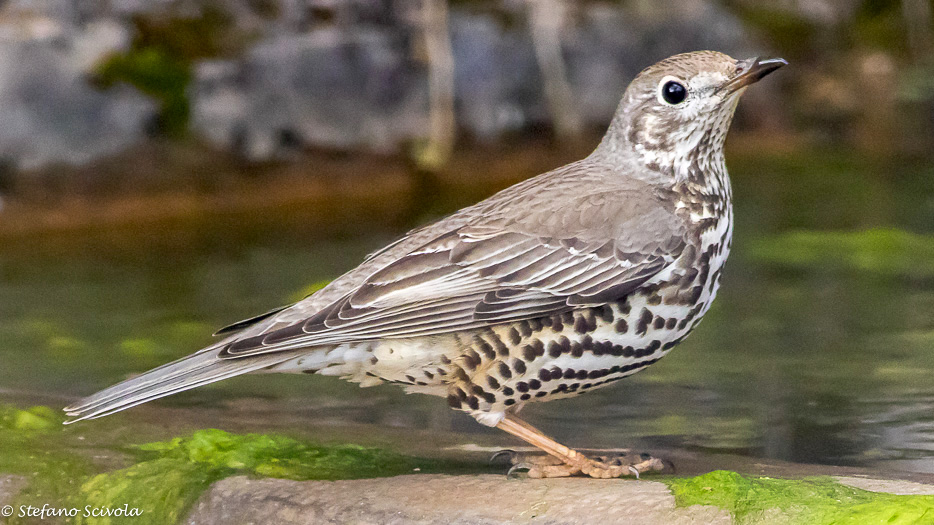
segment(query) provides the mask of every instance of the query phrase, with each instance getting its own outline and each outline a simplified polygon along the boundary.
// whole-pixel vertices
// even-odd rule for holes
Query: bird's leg
[[[625,476],[633,476],[638,478],[641,473],[663,471],[666,467],[662,460],[646,455],[637,455],[635,461],[630,460],[625,453],[617,457],[601,457],[592,459],[577,451],[561,444],[548,437],[537,429],[513,414],[507,414],[497,427],[546,452],[559,461],[540,461],[520,460],[513,467],[527,469],[530,478],[566,477],[581,474],[596,478],[613,478]]]

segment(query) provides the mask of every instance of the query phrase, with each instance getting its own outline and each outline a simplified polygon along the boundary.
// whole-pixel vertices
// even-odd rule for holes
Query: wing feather
[[[308,317],[275,326],[264,333],[232,342],[219,355],[230,358],[291,350],[303,347],[384,338],[411,337],[438,334],[559,313],[581,306],[600,304],[626,296],[674,262],[685,247],[683,222],[672,212],[646,206],[645,194],[626,193],[559,201],[560,209],[535,209],[511,222],[498,217],[480,218],[474,223],[461,223],[415,247],[400,243],[408,249],[371,273],[325,307]],[[623,218],[641,213],[652,220],[639,231],[632,231],[633,220]]]

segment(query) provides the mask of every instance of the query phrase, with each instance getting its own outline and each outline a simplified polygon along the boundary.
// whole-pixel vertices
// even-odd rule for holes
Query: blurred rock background
[[[210,186],[221,172],[264,174],[263,165],[290,163],[313,175],[315,152],[374,153],[405,161],[417,172],[443,172],[459,151],[493,147],[543,147],[587,149],[606,125],[627,83],[640,69],[665,56],[689,50],[717,49],[738,57],[780,54],[793,64],[746,96],[735,127],[734,138],[752,137],[765,148],[831,144],[880,154],[929,152],[934,144],[934,18],[931,0],[684,0],[680,2],[529,0],[8,0],[0,2],[0,196],[30,200],[69,194],[147,191],[166,185]]]

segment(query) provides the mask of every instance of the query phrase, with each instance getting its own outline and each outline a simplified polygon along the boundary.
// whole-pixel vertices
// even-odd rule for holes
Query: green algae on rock
[[[27,476],[30,482],[11,504],[40,506],[47,504],[60,508],[82,509],[72,520],[78,524],[97,525],[132,521],[136,525],[177,523],[211,483],[235,474],[302,480],[332,480],[380,477],[416,472],[479,472],[478,466],[415,458],[380,449],[347,444],[317,445],[278,435],[254,434],[234,434],[214,429],[196,431],[191,436],[127,447],[117,443],[103,447],[126,452],[135,463],[124,468],[102,472],[79,443],[74,442],[75,427],[62,427],[62,416],[50,407],[40,406],[22,409],[0,404],[0,473]],[[84,516],[84,509],[111,509],[124,506],[142,511],[139,516]],[[29,522],[14,517],[12,523]]]
[[[818,525],[827,524],[860,524],[869,523],[906,524],[934,522],[934,496],[908,496],[866,491],[841,484],[829,477],[811,477],[798,480],[763,477],[749,477],[728,471],[716,471],[691,478],[675,478],[666,480],[679,506],[710,505],[729,510],[738,523],[777,523]]]
[[[143,509],[144,513],[134,519],[136,524],[160,524],[177,522],[205,490],[216,481],[237,474],[300,480],[330,480],[381,477],[421,471],[437,471],[444,466],[435,461],[418,459],[378,449],[351,445],[313,445],[283,436],[258,434],[238,435],[215,429],[199,430],[189,437],[144,444],[133,447],[141,461],[127,468],[94,476],[80,487],[85,503],[97,508],[128,504],[130,508]],[[106,519],[78,519],[77,523],[89,525],[107,523]]]
[[[65,450],[58,438],[62,430],[62,419],[58,412],[46,406],[36,406],[24,410],[0,404],[0,474],[10,474],[23,476],[29,479],[26,486],[13,501],[3,502],[19,509],[21,505],[36,505],[40,507],[44,504],[62,506],[74,496],[77,484],[81,483],[93,469],[91,461],[78,454]],[[15,515],[7,520],[10,524],[21,523]]]

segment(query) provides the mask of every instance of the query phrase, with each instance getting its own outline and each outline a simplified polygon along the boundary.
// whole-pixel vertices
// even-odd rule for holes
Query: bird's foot
[[[634,477],[638,479],[643,472],[673,472],[673,465],[660,459],[644,453],[636,454],[626,451],[607,454],[603,451],[595,452],[592,456],[579,453],[566,461],[550,455],[527,455],[508,450],[496,453],[491,460],[506,457],[511,465],[507,475],[512,476],[524,475],[530,478],[543,478],[566,477],[582,475],[602,479],[625,477]]]

